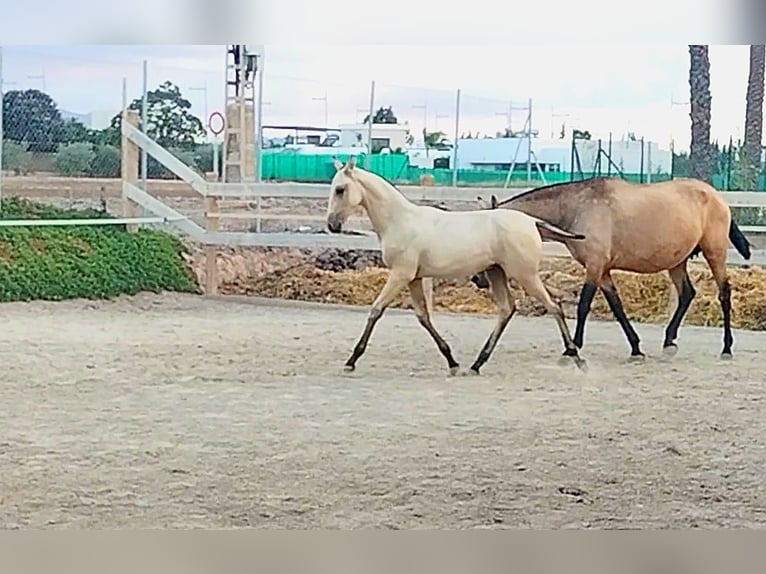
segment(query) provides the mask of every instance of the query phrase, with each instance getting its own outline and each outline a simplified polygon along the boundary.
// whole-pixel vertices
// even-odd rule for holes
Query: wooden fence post
[[[217,254],[219,249],[217,245],[205,245],[206,267],[206,286],[205,293],[209,295],[214,295],[218,293],[218,289],[219,283],[218,279]],[[217,197],[205,197],[206,233],[216,232],[219,228],[219,209]]]
[[[138,184],[139,160],[139,147],[131,141],[123,134],[121,137],[121,178],[124,183]],[[138,217],[139,213],[139,206],[127,197],[125,190],[123,185],[122,198],[122,205],[123,217],[130,218]],[[135,127],[139,126],[139,118],[138,111],[127,109],[123,111],[122,121]],[[130,224],[126,226],[129,232],[134,232],[138,229],[138,225]]]

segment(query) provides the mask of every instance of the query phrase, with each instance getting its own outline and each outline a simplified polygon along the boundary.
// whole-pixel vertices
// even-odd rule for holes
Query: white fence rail
[[[130,161],[131,166],[123,165],[123,196],[128,204],[139,205],[206,245],[207,292],[217,291],[217,275],[216,254],[218,246],[256,246],[314,248],[331,248],[376,250],[380,248],[377,237],[371,233],[333,235],[328,233],[260,232],[262,219],[281,219],[323,221],[323,214],[263,214],[261,208],[263,198],[283,198],[325,200],[329,193],[329,184],[287,183],[214,183],[206,181],[148,137],[137,128],[137,117],[134,112],[125,111],[122,126],[124,164]],[[184,181],[205,199],[206,209],[204,228],[186,218],[136,185],[135,176],[139,148],[145,150]],[[477,187],[400,186],[402,192],[409,200],[439,203],[464,202],[475,203],[479,195],[485,198],[495,194],[501,201],[522,193],[531,188],[510,189]],[[766,207],[766,193],[752,192],[728,192],[723,195],[732,207]],[[231,232],[219,230],[220,219],[255,219],[257,232]],[[729,253],[729,262],[734,265],[751,264],[766,265],[766,250],[754,250],[750,261],[746,261],[732,248]],[[557,243],[544,243],[544,251],[547,256],[571,257],[565,246]],[[220,209],[227,205],[255,205],[257,212],[228,213]],[[766,227],[750,226],[742,229],[746,233],[766,233]],[[126,213],[133,209],[127,204]]]
[[[379,243],[375,235],[331,235],[324,233],[208,232],[203,240],[208,244],[231,246],[261,246],[306,248],[379,249]],[[260,199],[269,197],[314,199],[321,200],[328,198],[329,188],[327,184],[287,183],[248,183],[244,184],[207,184],[205,191],[206,197],[249,200],[258,204]],[[398,187],[409,200],[443,203],[460,202],[475,202],[478,195],[487,198],[494,193],[500,201],[528,191],[530,187],[506,189],[487,187],[452,187],[410,186],[406,185]],[[211,215],[218,219],[241,219],[246,218],[266,220],[324,221],[324,214],[267,214],[259,211],[248,215],[218,212]],[[766,207],[766,192],[723,192],[724,197],[731,207]],[[750,261],[744,260],[736,250],[730,248],[728,260],[731,265],[766,265],[766,250],[754,249]],[[563,245],[556,243],[544,243],[545,256],[560,257],[571,257],[570,253]],[[766,233],[766,226],[741,226],[743,233],[752,234]]]

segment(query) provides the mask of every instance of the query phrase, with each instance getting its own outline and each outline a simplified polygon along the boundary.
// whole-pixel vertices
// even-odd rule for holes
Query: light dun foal
[[[556,320],[565,346],[564,355],[573,358],[580,368],[586,364],[579,356],[561,309],[551,298],[538,273],[542,255],[542,232],[570,239],[584,238],[517,211],[511,210],[486,210],[451,212],[412,203],[391,184],[381,177],[356,166],[353,156],[345,165],[334,158],[336,173],[331,182],[327,215],[328,230],[338,234],[348,217],[360,208],[366,212],[380,241],[383,260],[390,271],[387,281],[373,304],[364,330],[345,365],[345,370],[352,371],[365,350],[375,325],[402,289],[409,288],[415,312],[420,323],[431,336],[448,363],[450,374],[455,375],[460,370],[449,346],[432,325],[423,285],[423,278],[466,278],[486,269],[491,295],[498,309],[498,318],[495,327],[470,368],[475,375],[487,361],[516,309],[507,281],[512,277],[531,296],[541,301]]]

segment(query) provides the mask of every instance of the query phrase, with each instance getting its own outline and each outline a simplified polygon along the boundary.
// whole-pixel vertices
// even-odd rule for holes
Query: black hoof
[[[578,351],[575,347],[571,349],[567,349],[563,352],[562,356],[569,357],[578,357]]]
[[[629,358],[630,363],[631,362],[641,362],[645,361],[646,357],[645,354],[639,351],[635,351],[633,352],[632,352]]]

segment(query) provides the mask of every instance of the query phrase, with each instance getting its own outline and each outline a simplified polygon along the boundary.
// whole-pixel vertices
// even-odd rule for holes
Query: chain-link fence
[[[344,158],[354,154],[371,169],[397,183],[474,186],[514,186],[564,181],[597,175],[618,175],[637,181],[655,181],[688,174],[688,156],[683,153],[672,154],[669,143],[650,141],[631,131],[630,122],[617,111],[605,109],[587,116],[576,109],[556,109],[522,95],[506,100],[465,90],[410,87],[379,81],[370,86],[372,74],[353,70],[323,81],[288,77],[267,65],[263,84],[261,174],[265,181],[326,182],[332,174],[332,155]],[[207,178],[222,170],[214,161],[220,140],[206,128],[211,113],[224,111],[225,75],[223,46],[161,47],[127,46],[100,50],[90,47],[4,47],[2,53],[3,110],[2,149],[3,188],[11,193],[29,190],[120,188],[120,111],[125,104],[139,112],[151,137]],[[721,189],[738,189],[737,142],[716,147],[720,159],[714,183]],[[140,170],[145,179],[171,182],[176,177],[150,156]],[[678,120],[671,129],[680,129]]]
[[[195,52],[168,55],[154,60],[137,58],[130,49],[118,50],[68,49],[65,56],[56,53],[54,48],[43,49],[4,47],[2,53],[3,118],[2,127],[2,152],[3,186],[7,192],[67,186],[65,178],[118,180],[120,176],[120,133],[121,111],[125,104],[138,111],[147,132],[157,141],[186,163],[205,173],[213,170],[212,142],[206,126],[210,110],[221,109],[223,72],[215,58],[222,49],[197,50],[207,58],[195,58]],[[141,175],[149,179],[174,179],[173,175],[150,156],[144,168],[142,156]]]

